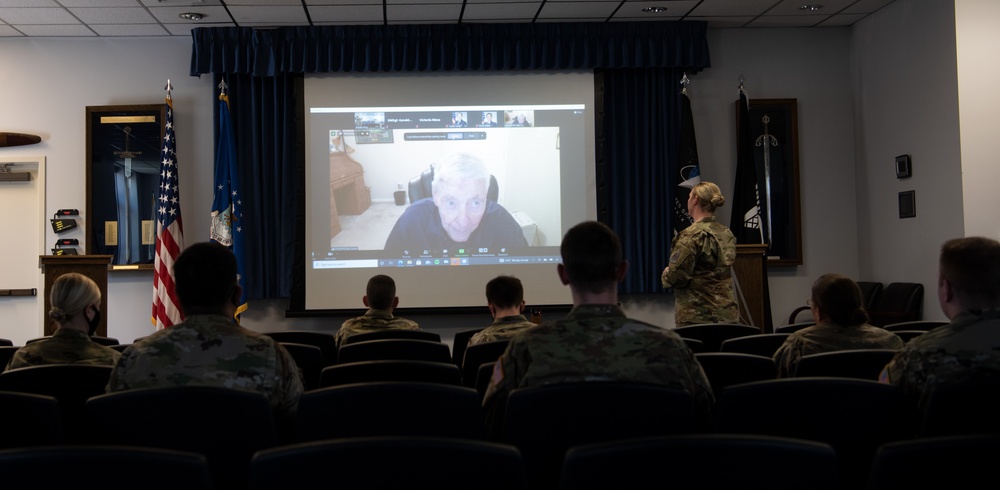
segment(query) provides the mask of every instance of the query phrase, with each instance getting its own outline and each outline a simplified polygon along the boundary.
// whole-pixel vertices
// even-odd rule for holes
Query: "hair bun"
[[[62,323],[67,320],[67,316],[65,312],[59,307],[54,306],[50,308],[48,316],[57,322]]]
[[[720,194],[714,194],[712,197],[711,202],[714,207],[718,208],[724,206],[725,202],[726,202],[724,197]]]

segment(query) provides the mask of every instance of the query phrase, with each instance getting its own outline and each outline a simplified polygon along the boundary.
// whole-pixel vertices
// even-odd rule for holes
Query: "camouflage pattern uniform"
[[[536,324],[530,321],[523,315],[512,315],[495,319],[493,323],[481,331],[472,336],[468,344],[469,346],[481,343],[507,339],[528,328],[536,326]]]
[[[739,313],[734,294],[730,266],[734,263],[736,256],[735,238],[729,229],[718,223],[713,216],[700,219],[679,233],[672,242],[668,270],[660,276],[663,288],[673,288],[675,293],[675,322],[677,326],[707,323],[736,323],[739,319]]]
[[[904,345],[903,340],[891,332],[881,328],[865,324],[847,327],[831,323],[826,323],[805,328],[791,334],[773,356],[778,368],[778,377],[789,377],[793,375],[801,357],[808,355],[843,350],[866,349],[901,349]]]
[[[68,328],[59,328],[50,338],[32,343],[17,350],[6,366],[6,370],[38,365],[57,364],[80,364],[113,366],[121,356],[119,352],[105,346],[93,342],[85,332]]]
[[[499,433],[500,417],[508,395],[515,388],[580,381],[631,381],[664,385],[686,389],[692,396],[696,408],[708,413],[714,401],[710,385],[699,363],[681,338],[672,331],[626,317],[620,307],[613,305],[581,305],[573,308],[564,320],[548,323],[523,331],[511,339],[510,345],[497,362],[484,401],[491,432],[495,435]]]
[[[1000,309],[968,310],[957,315],[949,325],[938,327],[911,340],[904,348],[887,366],[880,377],[880,381],[897,385],[907,394],[917,398],[921,405],[935,385],[1000,377]]]
[[[403,318],[393,316],[391,312],[385,310],[369,309],[363,316],[352,318],[345,321],[335,335],[335,340],[338,348],[343,345],[349,336],[362,333],[386,330],[420,330],[419,326],[416,322]]]
[[[241,327],[224,315],[190,315],[181,323],[148,336],[126,349],[111,375],[107,388],[108,392],[147,388],[183,386],[217,386],[259,392],[266,395],[278,415],[289,415],[295,412],[303,387],[295,362],[283,347],[271,338]]]

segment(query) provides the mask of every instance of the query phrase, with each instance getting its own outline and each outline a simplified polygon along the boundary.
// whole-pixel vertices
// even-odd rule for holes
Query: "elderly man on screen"
[[[385,249],[396,252],[407,250],[448,250],[453,254],[459,249],[466,249],[470,254],[484,248],[492,253],[502,248],[528,247],[520,226],[507,210],[487,197],[491,174],[482,161],[473,155],[458,153],[447,156],[434,166],[434,179],[432,183],[432,197],[419,200],[410,205],[397,221],[387,239]]]

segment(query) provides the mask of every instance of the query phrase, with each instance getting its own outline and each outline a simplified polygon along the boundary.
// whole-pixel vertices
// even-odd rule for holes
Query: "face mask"
[[[88,326],[88,334],[91,336],[95,335],[96,332],[101,320],[101,313],[99,309],[95,308],[95,314],[91,319],[87,320]]]

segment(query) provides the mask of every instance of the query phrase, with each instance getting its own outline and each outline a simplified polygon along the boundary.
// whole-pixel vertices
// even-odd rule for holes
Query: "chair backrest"
[[[883,443],[912,437],[916,411],[915,405],[895,386],[866,380],[843,378],[786,378],[730,386],[721,391],[715,409],[715,432],[771,435],[804,439],[828,443],[836,450],[842,464],[841,479],[846,488],[861,488],[867,475],[875,449]]]
[[[33,446],[58,445],[65,442],[58,402],[56,398],[50,396],[17,392],[0,391],[0,420],[8,421],[0,431],[0,448],[9,448]]]
[[[756,381],[775,379],[777,374],[776,366],[773,360],[769,357],[748,354],[724,352],[696,353],[696,357],[708,379],[717,397],[721,389],[732,385]]]
[[[922,304],[924,292],[924,285],[917,283],[895,282],[886,286],[875,308],[869,311],[870,323],[877,326],[882,326],[894,323],[921,320],[922,316]]]
[[[326,487],[344,490],[393,489],[400,488],[432,488],[442,490],[523,490],[527,488],[523,463],[517,449],[511,446],[481,441],[426,437],[366,437],[289,445],[262,451],[255,455],[251,465],[250,490],[268,490],[280,488],[311,488]]]
[[[704,324],[683,326],[674,328],[673,331],[683,338],[690,338],[699,340],[703,342],[708,352],[718,352],[724,340],[752,335],[762,334],[759,328],[747,325],[739,324],[720,324]]]
[[[787,324],[794,324],[799,323],[798,318],[801,313],[811,310],[810,306],[800,306],[794,309],[789,315],[787,320]]]
[[[754,488],[774,490],[799,489],[833,490],[838,488],[838,459],[832,447],[824,443],[772,436],[719,434],[694,434],[641,438],[574,447],[567,452],[561,475],[559,488],[563,490],[601,490],[617,488],[652,488],[651,482],[660,482],[671,488],[694,488],[717,489]]]
[[[896,323],[886,324],[883,328],[887,330],[895,332],[900,331],[905,331],[920,330],[925,332],[941,326],[947,325],[950,323],[946,321],[918,320],[919,321],[900,322]]]
[[[389,360],[378,360],[347,363],[327,367],[322,370],[320,383],[320,387],[327,387],[358,383],[390,381],[395,382],[420,382],[444,384],[456,386],[460,385],[460,372],[457,366],[450,363],[423,361]]]
[[[881,298],[882,293],[884,288],[882,282],[856,281],[861,291],[862,297],[862,304],[866,310],[873,310],[876,306]]]
[[[90,437],[91,427],[84,410],[84,405],[88,398],[104,393],[113,367],[109,366],[74,364],[51,364],[25,367],[3,372],[0,376],[0,390],[23,392],[52,396],[58,400],[62,423],[68,442],[75,443],[84,442]]]
[[[490,362],[495,362],[503,353],[509,344],[509,339],[476,344],[468,347],[465,353],[462,369],[462,385],[469,387],[475,387],[479,369],[482,364]]]
[[[420,175],[410,180],[408,185],[410,204],[421,199],[432,197],[432,185],[434,177],[434,167],[429,168],[429,169],[422,171]],[[499,193],[498,186],[498,182],[495,176],[491,175],[487,193],[487,199],[497,203]]]
[[[724,352],[728,352],[750,354],[768,357],[772,357],[777,350],[784,342],[789,337],[790,333],[773,333],[769,334],[761,334],[724,340],[719,351]]]
[[[0,346],[13,346],[13,342],[11,340],[3,338],[0,338]]]
[[[700,340],[689,338],[685,338],[681,337],[687,347],[694,353],[700,353],[707,352],[710,350],[706,347],[705,343]]]
[[[384,330],[360,333],[348,336],[344,341],[344,345],[360,342],[375,340],[392,339],[408,339],[423,340],[435,342],[441,342],[440,334],[427,331],[419,330],[388,329]]]
[[[453,361],[460,369],[464,359],[464,354],[469,342],[474,335],[485,328],[477,328],[475,329],[463,330],[456,333],[453,338],[452,355]]]
[[[133,345],[134,344],[128,343],[130,344],[120,344],[108,346],[112,349],[122,353],[127,349]]]
[[[793,377],[841,377],[871,380],[877,380],[884,367],[890,362],[898,351],[890,349],[856,349],[827,352],[807,355],[800,358]]]
[[[476,391],[470,388],[431,383],[399,382],[372,382],[330,387],[305,393],[300,400],[296,421],[295,439],[299,442],[350,437],[381,436],[433,436],[469,439],[484,439],[486,434],[480,397]]]
[[[813,321],[802,322],[774,327],[774,333],[790,334],[817,324]]]
[[[597,381],[593,382],[564,383],[516,389],[509,394],[505,412],[502,442],[518,446],[524,459],[530,485],[536,488],[554,488],[562,466],[563,457],[568,447],[633,437],[694,432],[702,427],[699,413],[695,413],[691,396],[685,390],[655,385],[630,382]]]
[[[0,345],[0,371],[7,366],[10,360],[16,352],[20,347],[18,346],[12,346]]]
[[[921,407],[922,419],[918,436],[925,437],[991,433],[1000,435],[1000,380],[993,379],[941,384],[932,389]]]
[[[181,488],[193,490],[212,490],[213,486],[206,457],[196,453],[150,448],[146,447],[74,445],[31,448],[0,451],[0,473],[6,488],[62,488],[101,487],[111,481],[120,482],[150,490],[169,490]]]
[[[927,332],[924,330],[893,330],[892,333],[903,340],[904,343],[908,342],[914,338],[918,337],[922,335]]]
[[[287,331],[264,332],[263,334],[268,336],[280,342],[297,343],[302,344],[313,345],[320,348],[323,354],[324,366],[328,366],[336,364],[337,360],[337,347],[334,334],[329,332],[310,331],[302,330],[291,330]]]
[[[926,438],[888,443],[880,447],[875,455],[870,479],[867,488],[874,490],[908,490],[918,488],[980,488],[992,481],[996,482],[996,455],[1000,453],[1000,435],[994,434],[970,435]]]
[[[355,343],[343,345],[340,349],[338,355],[338,363],[346,363],[377,360],[418,360],[451,363],[451,356],[447,345],[442,343],[423,340],[399,339],[386,339]]]
[[[322,351],[318,346],[287,342],[280,342],[295,362],[296,366],[300,370],[304,389],[309,390],[320,387],[320,382],[321,372],[325,366]]]
[[[476,389],[480,396],[484,396],[489,386],[492,376],[493,371],[495,366],[495,362],[488,362],[480,365],[477,372],[476,379]]]
[[[274,416],[267,398],[262,393],[225,388],[202,386],[187,386],[123,391],[92,397],[87,403],[87,409],[110,444],[135,445],[200,453],[206,456],[214,478],[216,489],[245,488],[250,459],[256,451],[275,446],[277,442]]]

